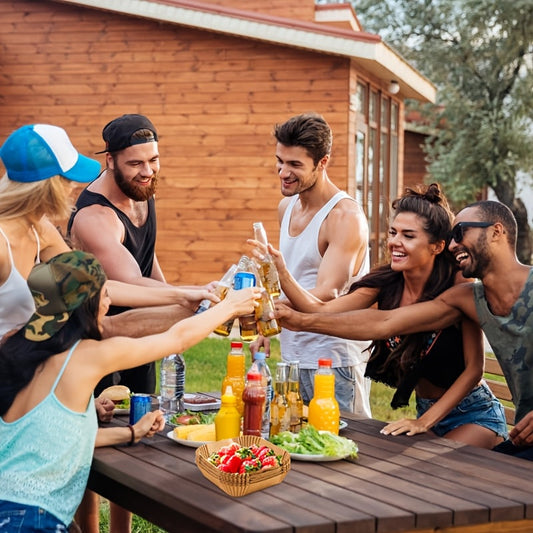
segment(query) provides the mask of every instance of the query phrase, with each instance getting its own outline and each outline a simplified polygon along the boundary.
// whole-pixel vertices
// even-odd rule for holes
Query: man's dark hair
[[[514,251],[516,247],[517,235],[517,222],[511,210],[501,202],[486,200],[472,203],[466,206],[466,208],[477,208],[480,213],[480,218],[484,221],[494,223],[499,222],[502,224],[507,235],[507,241]]]
[[[285,146],[300,146],[304,148],[312,159],[315,167],[323,157],[331,153],[332,143],[332,132],[330,127],[323,117],[316,113],[307,113],[292,117],[284,123],[275,125],[274,134],[277,141]]]

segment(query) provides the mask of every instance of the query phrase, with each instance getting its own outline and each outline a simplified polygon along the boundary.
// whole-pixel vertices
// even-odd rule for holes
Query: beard
[[[113,171],[115,181],[120,190],[128,197],[136,201],[146,201],[153,197],[155,193],[157,184],[158,173],[154,173],[152,177],[152,183],[148,186],[137,186],[134,181],[130,181],[126,180],[123,174],[115,163],[115,167]]]
[[[462,271],[464,277],[482,279],[487,270],[491,260],[490,261],[489,249],[486,236],[486,232],[483,233],[473,247],[473,254],[469,249],[470,260],[471,264]]]

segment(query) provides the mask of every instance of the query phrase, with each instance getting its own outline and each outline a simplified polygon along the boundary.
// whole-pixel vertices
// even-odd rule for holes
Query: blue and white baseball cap
[[[95,180],[100,171],[100,163],[78,153],[72,144],[65,130],[57,126],[45,124],[35,124],[24,126],[14,131],[6,140],[0,149],[0,157],[6,169],[9,179],[19,182],[38,182],[59,175],[77,182],[89,182]]]

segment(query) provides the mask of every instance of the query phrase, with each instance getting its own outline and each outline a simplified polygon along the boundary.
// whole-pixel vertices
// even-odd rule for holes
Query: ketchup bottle
[[[243,431],[243,435],[251,435],[261,437],[262,431],[263,414],[265,407],[265,401],[266,397],[265,390],[262,384],[262,377],[260,373],[250,371],[247,375],[247,382],[243,394],[244,410]]]

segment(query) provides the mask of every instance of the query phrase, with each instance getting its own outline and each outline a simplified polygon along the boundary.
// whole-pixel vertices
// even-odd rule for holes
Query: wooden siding
[[[161,177],[157,195],[158,223],[157,254],[169,283],[205,283],[217,278],[246,251],[245,239],[252,235],[252,221],[263,220],[271,241],[278,243],[277,205],[281,197],[275,169],[273,125],[301,112],[312,110],[323,113],[336,135],[329,175],[344,190],[348,185],[349,60],[281,47],[43,0],[0,0],[0,48],[2,68],[0,75],[0,139],[4,139],[14,129],[28,123],[43,122],[64,127],[79,150],[88,156],[103,148],[101,129],[109,120],[124,113],[144,113],[154,122],[160,135]],[[94,155],[103,163],[105,157]]]
[[[405,130],[404,135],[404,149],[403,151],[404,187],[411,187],[425,182],[425,178],[428,176],[427,165],[422,147],[424,144],[426,136],[416,132]]]

